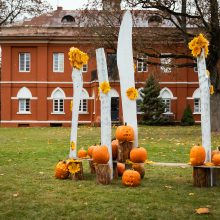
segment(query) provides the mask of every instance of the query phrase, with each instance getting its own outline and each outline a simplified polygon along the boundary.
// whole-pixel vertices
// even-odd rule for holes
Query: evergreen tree
[[[157,80],[153,74],[151,74],[146,81],[145,85],[141,93],[142,101],[141,105],[140,106],[143,113],[143,120],[145,124],[155,125],[158,124],[163,124],[164,120],[163,116],[162,118],[163,111],[164,113],[165,106],[162,101],[162,100],[159,96],[160,92],[160,88],[159,84]]]
[[[181,121],[181,124],[179,125],[186,126],[194,125],[195,123],[191,109],[189,105],[185,108]]]

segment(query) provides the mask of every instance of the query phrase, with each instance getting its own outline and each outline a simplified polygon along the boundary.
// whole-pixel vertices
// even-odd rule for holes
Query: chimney
[[[121,0],[102,0],[103,8],[103,10],[114,10],[112,9],[120,10],[121,8],[120,6]]]
[[[57,6],[57,11],[62,11],[63,9],[63,7],[61,6]]]

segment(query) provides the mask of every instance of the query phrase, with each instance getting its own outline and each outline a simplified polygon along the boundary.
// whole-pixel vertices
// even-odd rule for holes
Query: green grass
[[[192,186],[192,168],[178,168],[145,166],[146,172],[145,176],[140,187],[134,188],[127,188],[122,185],[120,179],[114,180],[112,184],[108,186],[97,185],[95,181],[95,176],[90,174],[87,162],[84,162],[84,168],[85,180],[81,181],[63,180],[58,180],[54,178],[54,168],[59,159],[65,159],[69,151],[69,142],[70,128],[0,128],[0,219],[113,219],[208,219],[219,219],[220,213],[220,188],[215,187],[211,188],[197,188]],[[139,145],[145,147],[148,152],[148,159],[158,162],[187,162],[190,146],[196,143],[201,143],[201,132],[199,126],[189,127],[155,127],[139,126]],[[100,142],[100,128],[86,127],[81,126],[78,132],[78,146],[87,148],[90,145]],[[212,214],[200,216],[196,215],[194,210],[200,207],[209,207]],[[213,134],[212,139],[213,146],[217,146],[220,141],[220,134]]]

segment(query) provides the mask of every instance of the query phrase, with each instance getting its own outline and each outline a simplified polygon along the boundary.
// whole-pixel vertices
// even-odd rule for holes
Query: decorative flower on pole
[[[203,48],[204,48],[205,57],[207,57],[209,50],[208,51],[209,41],[202,35],[204,34],[199,34],[199,36],[198,37],[194,37],[189,43],[188,45],[190,50],[192,50],[192,52],[191,52],[194,57],[198,57],[201,53]]]
[[[131,87],[127,89],[126,93],[127,97],[131,100],[136,100],[138,96],[138,92],[137,89],[133,88],[135,87]]]
[[[69,58],[69,59],[71,66],[77,69],[81,69],[83,65],[88,63],[89,56],[88,55],[77,48],[73,47],[71,47],[69,53],[68,52]]]
[[[111,89],[109,82],[105,81],[101,83],[100,82],[99,90],[103,92],[101,93],[107,94]]]

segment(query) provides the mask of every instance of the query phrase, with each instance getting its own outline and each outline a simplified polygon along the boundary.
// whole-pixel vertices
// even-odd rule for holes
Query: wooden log
[[[118,179],[118,172],[117,165],[117,161],[113,161],[113,177],[114,179]]]
[[[90,170],[91,174],[95,174],[96,173],[95,169],[95,165],[93,161],[94,160],[89,160],[89,162]]]
[[[117,158],[118,162],[122,162],[122,163],[126,162],[127,159],[130,159],[130,152],[133,146],[133,142],[129,142],[125,141],[127,142],[119,142],[118,151],[118,156]]]
[[[96,173],[96,182],[99,184],[107,185],[111,183],[111,172],[109,164],[97,164],[95,165]]]
[[[83,180],[84,178],[83,172],[83,168],[82,161],[80,162],[73,162],[77,165],[78,163],[80,167],[80,170],[74,174],[70,174],[70,178],[73,180]]]
[[[220,167],[216,167],[214,166],[210,167],[206,166],[194,166],[193,169],[193,185],[199,187],[205,187],[220,186]]]

